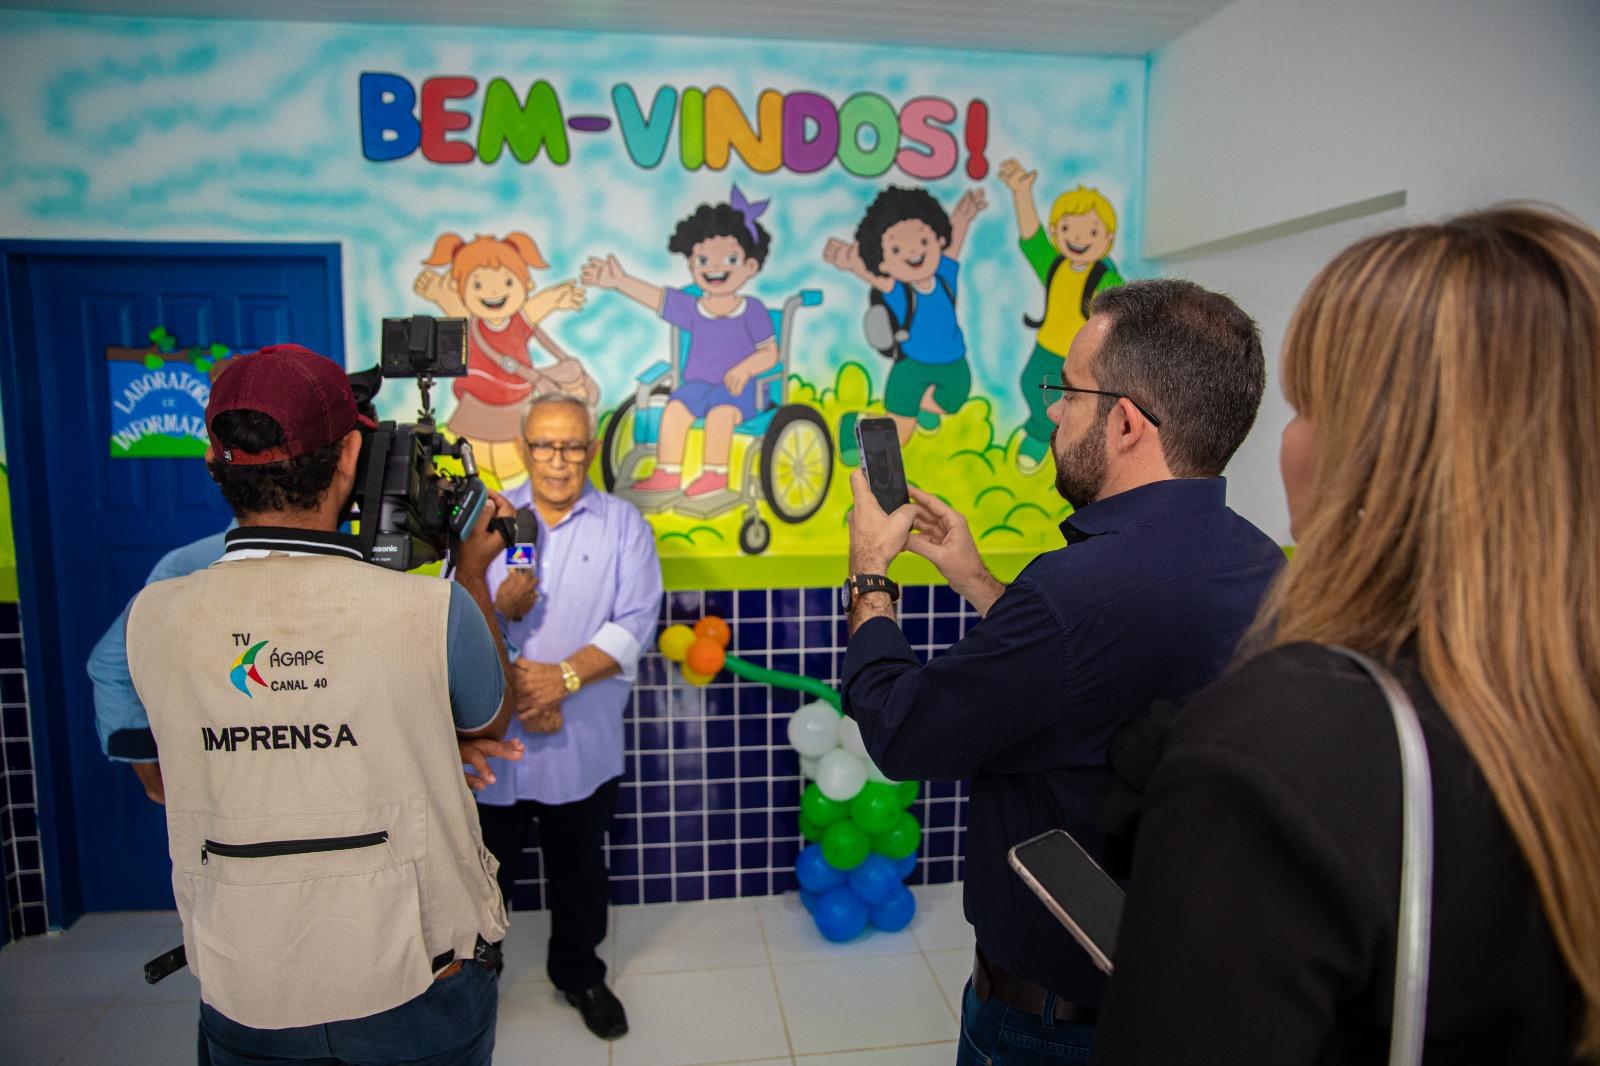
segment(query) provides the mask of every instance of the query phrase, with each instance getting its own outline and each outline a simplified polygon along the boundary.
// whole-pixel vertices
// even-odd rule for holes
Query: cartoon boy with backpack
[[[949,215],[926,189],[890,186],[871,203],[856,230],[854,243],[830,238],[823,253],[826,262],[865,281],[872,288],[865,327],[869,342],[883,355],[893,360],[885,391],[885,407],[897,426],[902,445],[917,428],[930,433],[937,429],[944,415],[957,411],[971,392],[971,373],[956,309],[960,252],[973,218],[988,205],[981,189],[965,192]],[[858,461],[854,433],[855,414],[844,417],[839,432],[841,454],[849,465]]]
[[[1047,376],[1059,380],[1073,338],[1089,317],[1095,294],[1124,280],[1108,257],[1114,242],[1117,222],[1114,208],[1099,190],[1080,185],[1058,196],[1051,208],[1048,229],[1042,226],[1033,201],[1032,187],[1038,172],[1025,170],[1017,159],[1007,159],[997,174],[1012,193],[1019,233],[1020,248],[1046,290],[1045,310],[1039,319],[1025,318],[1024,323],[1037,331],[1035,346],[1020,379],[1030,414],[1016,462],[1024,474],[1034,472],[1049,453],[1053,424],[1046,413],[1049,401],[1038,385]]]

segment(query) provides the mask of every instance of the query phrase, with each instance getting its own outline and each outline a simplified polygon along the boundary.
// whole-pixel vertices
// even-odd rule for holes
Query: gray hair
[[[587,421],[589,439],[595,438],[597,431],[597,420],[595,411],[584,398],[569,392],[550,391],[535,394],[527,404],[522,415],[521,425],[525,431],[528,422],[536,410],[546,405],[559,404],[577,407],[583,412]]]

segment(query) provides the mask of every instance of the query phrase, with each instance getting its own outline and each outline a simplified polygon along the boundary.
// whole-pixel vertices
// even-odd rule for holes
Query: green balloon
[[[908,807],[919,797],[919,782],[913,781],[900,782],[896,787],[897,801],[902,809]]]
[[[803,814],[799,817],[799,826],[802,836],[809,842],[819,842],[822,838],[824,830]]]
[[[878,782],[869,782],[849,804],[851,818],[860,829],[870,836],[876,836],[888,831],[902,810],[894,787]]]
[[[850,804],[832,799],[824,794],[816,783],[812,782],[804,790],[801,800],[801,814],[818,827],[825,828],[848,818]]]
[[[840,821],[828,827],[823,834],[821,843],[824,859],[837,870],[851,870],[862,863],[871,849],[871,840],[851,821]]]
[[[873,838],[871,849],[887,858],[898,861],[914,853],[920,845],[922,830],[920,823],[915,817],[907,812],[901,812],[887,831]]]

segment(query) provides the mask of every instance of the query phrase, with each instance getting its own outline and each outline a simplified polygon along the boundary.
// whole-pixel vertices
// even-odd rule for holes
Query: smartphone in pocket
[[[1009,849],[1009,861],[1014,870],[1080,944],[1100,969],[1110,975],[1125,894],[1122,889],[1069,834],[1060,830],[1052,830]]]
[[[856,421],[855,430],[858,447],[869,484],[878,503],[885,513],[891,513],[909,502],[897,427],[892,418],[866,418]]]

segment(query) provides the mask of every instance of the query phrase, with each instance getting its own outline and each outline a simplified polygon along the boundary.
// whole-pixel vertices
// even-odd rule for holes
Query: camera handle
[[[432,374],[421,374],[416,378],[421,397],[421,406],[419,412],[419,422],[429,426],[434,425],[431,403],[431,390],[434,384]]]
[[[375,562],[373,551],[380,524],[379,511],[387,458],[394,434],[393,423],[379,423],[367,445],[368,458],[362,497],[364,504],[359,523],[358,542],[363,558],[370,562]],[[370,509],[372,514],[365,513]]]

